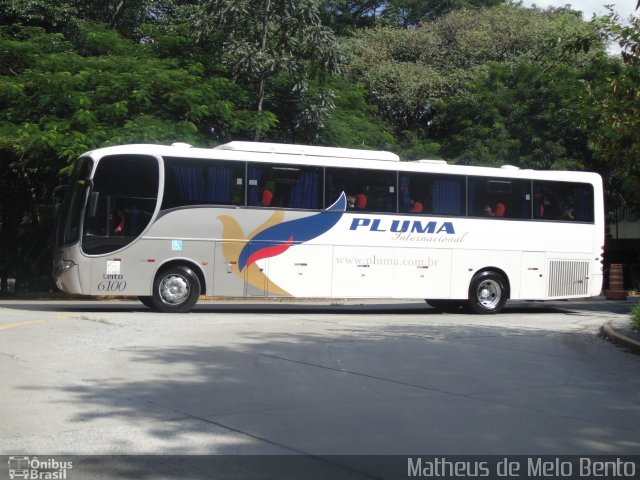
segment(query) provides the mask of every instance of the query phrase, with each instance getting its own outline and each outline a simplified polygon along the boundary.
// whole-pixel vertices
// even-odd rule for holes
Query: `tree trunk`
[[[266,51],[268,34],[268,26],[271,0],[266,0],[263,18],[262,33],[260,51],[261,53]],[[265,94],[265,87],[267,72],[263,71],[260,77],[257,110],[258,117],[260,117],[263,109],[264,98]],[[254,136],[254,141],[258,141],[260,138],[260,131],[257,127]]]

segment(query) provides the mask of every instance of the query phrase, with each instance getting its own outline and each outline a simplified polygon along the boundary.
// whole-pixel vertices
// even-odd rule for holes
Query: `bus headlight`
[[[65,272],[72,268],[76,264],[72,261],[68,260],[62,260],[60,263],[60,270],[61,272]]]

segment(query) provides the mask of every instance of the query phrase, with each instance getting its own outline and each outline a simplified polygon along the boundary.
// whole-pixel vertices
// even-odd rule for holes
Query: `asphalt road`
[[[626,317],[633,300],[619,302],[600,300],[545,303],[511,303],[501,315],[441,314],[419,302],[378,303],[201,302],[191,314],[156,314],[134,301],[0,301],[0,454],[302,454],[319,455],[496,454],[500,455],[637,454],[640,450],[640,358],[598,337],[598,329],[605,320]]]

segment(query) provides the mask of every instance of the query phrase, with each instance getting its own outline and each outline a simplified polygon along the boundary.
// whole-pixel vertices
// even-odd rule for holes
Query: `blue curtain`
[[[294,208],[302,208],[315,209],[319,207],[318,202],[318,174],[314,171],[307,171],[301,173],[299,178],[295,185],[292,186],[289,199],[289,207]]]
[[[232,176],[232,171],[230,167],[207,167],[207,182],[204,194],[204,200],[211,202],[229,203],[231,198]]]
[[[451,215],[458,215],[462,214],[461,195],[461,183],[455,180],[434,180],[433,184],[434,196],[434,214]]]
[[[201,200],[202,191],[201,174],[201,168],[196,166],[188,165],[173,165],[173,169],[177,184],[179,197],[181,201],[197,201]]]
[[[232,179],[232,172],[230,167],[208,167],[203,170],[201,166],[187,165],[173,165],[173,169],[177,184],[179,197],[181,201],[214,203],[215,202],[228,203],[231,197]],[[206,183],[203,184],[203,173],[206,173]]]

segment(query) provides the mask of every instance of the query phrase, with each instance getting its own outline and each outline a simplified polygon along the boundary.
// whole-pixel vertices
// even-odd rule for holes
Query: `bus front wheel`
[[[476,274],[472,279],[470,285],[468,302],[470,307],[474,312],[482,314],[494,314],[500,312],[503,308],[506,302],[508,295],[508,290],[506,281],[502,275],[496,272],[487,271]]]
[[[173,313],[185,313],[191,310],[198,300],[200,293],[200,283],[196,274],[190,268],[180,265],[163,270],[156,276],[153,288],[153,294],[151,298],[154,307],[161,312]]]

